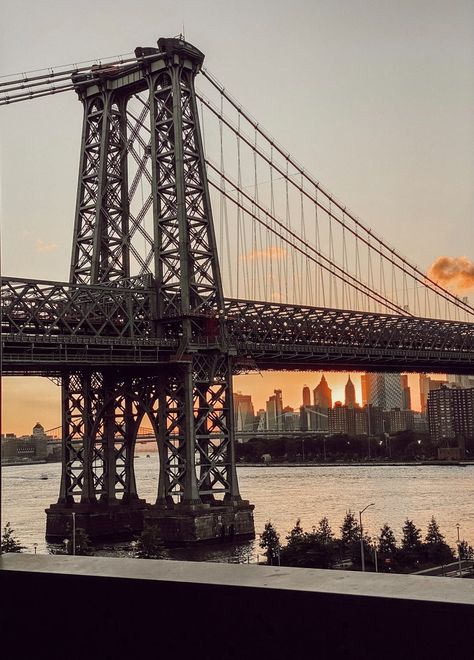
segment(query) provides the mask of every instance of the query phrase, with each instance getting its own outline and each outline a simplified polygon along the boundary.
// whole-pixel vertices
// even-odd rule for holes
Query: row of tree
[[[267,522],[260,538],[260,546],[264,551],[268,564],[314,568],[337,568],[349,565],[356,569],[361,568],[361,530],[353,512],[348,510],[340,527],[340,536],[336,538],[326,517],[322,518],[317,527],[313,527],[311,532],[304,532],[299,519],[286,537],[285,546],[280,541],[280,536],[271,522]],[[380,572],[408,572],[426,567],[449,563],[455,559],[455,554],[446,542],[434,517],[432,517],[428,525],[425,538],[412,520],[407,519],[403,525],[400,543],[398,544],[394,533],[388,524],[384,524],[377,538],[373,540],[364,530],[362,537],[366,569],[375,571],[375,561]],[[461,559],[474,559],[474,550],[464,539],[458,546]]]
[[[133,556],[140,558],[163,558],[165,551],[162,541],[156,528],[145,526],[144,530],[133,548]],[[74,542],[74,548],[71,532],[65,542],[64,547],[54,551],[54,554],[73,554],[85,556],[93,555],[93,548],[88,535],[85,530],[77,527]],[[19,553],[26,549],[15,535],[14,529],[11,526],[10,522],[7,522],[3,530],[1,538],[1,553]]]
[[[236,445],[236,457],[239,462],[262,462],[262,456],[266,454],[270,455],[272,460],[278,462],[325,462],[370,460],[392,460],[399,461],[430,460],[437,459],[439,444],[431,441],[428,434],[411,431],[403,431],[388,438],[384,436],[367,438],[367,436],[360,436],[356,437],[340,434],[326,437],[312,435],[309,431],[307,436],[266,438],[256,437]]]

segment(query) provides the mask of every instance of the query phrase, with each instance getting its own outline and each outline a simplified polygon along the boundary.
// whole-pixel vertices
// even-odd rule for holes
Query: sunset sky
[[[137,45],[155,45],[158,37],[176,35],[185,29],[186,37],[206,54],[206,66],[249,111],[331,192],[425,272],[440,256],[454,257],[455,266],[469,269],[474,258],[473,125],[474,4],[469,0],[378,0],[293,0],[256,1],[170,0],[82,0],[78,2],[17,0],[2,6],[2,37],[0,41],[0,76],[131,52]],[[68,278],[78,171],[82,108],[73,92],[1,108],[1,173],[2,273],[9,276],[64,281]],[[3,387],[3,432],[29,433],[38,419],[47,429],[59,423],[59,387],[44,378],[6,378]],[[268,373],[236,377],[234,389],[251,394],[258,409],[277,386],[283,390],[284,405],[299,406],[303,384],[313,389],[321,377],[318,373]],[[328,373],[334,400],[342,398],[346,374]],[[419,405],[417,376],[410,377],[414,408]],[[360,401],[360,377],[353,378]],[[464,292],[473,303],[472,289]],[[466,274],[456,272],[460,283]]]

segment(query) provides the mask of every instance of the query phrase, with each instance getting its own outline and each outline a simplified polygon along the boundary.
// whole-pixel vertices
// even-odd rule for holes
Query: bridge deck
[[[202,337],[187,348],[188,352],[230,347],[237,357],[236,370],[351,370],[474,373],[474,324],[470,323],[365,312],[290,305],[266,302],[226,299],[225,304],[227,337]],[[142,369],[174,361],[180,338],[156,337],[153,289],[136,285],[125,287],[73,285],[55,282],[35,282],[18,279],[3,279],[2,284],[1,314],[3,365],[5,374],[40,373],[58,373],[65,369],[90,365],[96,367],[117,366]]]

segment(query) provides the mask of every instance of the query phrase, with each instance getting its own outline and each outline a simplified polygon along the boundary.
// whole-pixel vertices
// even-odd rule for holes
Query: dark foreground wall
[[[6,660],[26,658],[104,660],[205,658],[210,660],[235,659],[372,658],[432,658],[474,658],[474,580],[411,576],[363,574],[351,572],[150,560],[18,555],[4,555],[0,558],[1,630],[1,657]]]

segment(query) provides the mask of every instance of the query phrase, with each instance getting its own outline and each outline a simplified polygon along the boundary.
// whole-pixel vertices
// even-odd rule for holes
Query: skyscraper
[[[266,408],[267,430],[282,430],[283,426],[282,421],[283,404],[282,403],[282,390],[274,390],[274,395],[270,396],[270,397],[266,404]]]
[[[367,393],[367,403],[380,409],[385,411],[402,407],[402,392],[400,374],[396,373],[366,373]]]
[[[361,384],[362,402],[362,406],[366,406],[368,402],[367,391],[367,374],[362,374],[361,377]]]
[[[349,374],[348,380],[345,386],[345,406],[354,407],[356,403],[355,388],[350,376]]]
[[[303,388],[302,394],[303,400],[303,407],[307,407],[311,405],[311,398],[310,389],[306,384]]]
[[[408,375],[401,375],[402,398],[402,410],[411,410],[411,393],[410,388],[408,385]]]
[[[327,409],[332,407],[332,391],[329,386],[323,373],[320,382],[317,386],[313,391],[314,406],[320,408]]]
[[[236,430],[241,431],[252,431],[254,427],[255,414],[251,396],[242,394],[241,392],[233,393],[234,407],[234,417]]]

